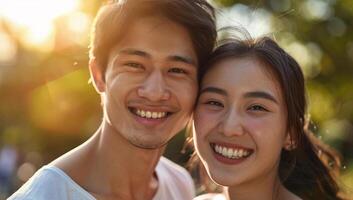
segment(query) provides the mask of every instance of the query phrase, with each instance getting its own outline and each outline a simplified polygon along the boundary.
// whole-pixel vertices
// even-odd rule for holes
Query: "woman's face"
[[[196,149],[209,175],[216,183],[226,186],[232,186],[250,183],[254,181],[263,181],[268,178],[272,179],[276,177],[281,149],[282,149],[285,143],[289,142],[289,137],[286,130],[287,117],[287,113],[280,86],[274,76],[268,72],[266,66],[253,57],[245,57],[243,58],[233,58],[225,59],[215,64],[207,73],[202,82],[200,94],[195,114],[195,124],[196,132],[194,136]]]

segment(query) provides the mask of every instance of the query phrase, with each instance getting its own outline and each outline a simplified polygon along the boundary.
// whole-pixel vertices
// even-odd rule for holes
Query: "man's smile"
[[[144,109],[135,108],[129,107],[130,112],[131,112],[136,115],[143,118],[150,119],[162,119],[168,117],[171,113],[172,112],[160,111],[155,111]]]

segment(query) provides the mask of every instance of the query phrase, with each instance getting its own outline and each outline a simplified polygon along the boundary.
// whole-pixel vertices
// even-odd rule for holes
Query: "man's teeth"
[[[146,111],[137,109],[135,113],[136,114],[141,117],[151,119],[149,118],[156,119],[162,118],[166,116],[167,112],[158,112]]]
[[[228,148],[223,146],[218,145],[214,145],[213,147],[215,152],[225,157],[233,159],[237,159],[241,158],[246,157],[250,154],[250,151],[243,149],[232,148]]]

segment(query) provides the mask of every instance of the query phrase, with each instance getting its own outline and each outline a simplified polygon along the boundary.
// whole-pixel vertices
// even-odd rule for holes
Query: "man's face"
[[[152,149],[161,147],[165,144],[178,132],[185,127],[186,123],[190,119],[197,91],[197,57],[191,39],[187,30],[183,27],[167,19],[159,17],[145,17],[134,21],[125,31],[125,35],[111,52],[108,62],[105,78],[103,96],[104,94],[104,106],[106,119],[112,128],[132,145],[142,148]]]

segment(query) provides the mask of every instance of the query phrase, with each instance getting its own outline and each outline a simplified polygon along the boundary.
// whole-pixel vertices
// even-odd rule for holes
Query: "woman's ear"
[[[102,93],[105,92],[105,86],[106,86],[105,82],[104,73],[102,68],[99,64],[95,58],[91,58],[89,62],[90,77],[91,75],[90,81],[92,81],[93,85],[98,93]]]
[[[297,146],[296,141],[293,139],[291,134],[289,133],[287,133],[284,143],[284,144],[283,148],[288,151],[290,151],[296,148]]]

